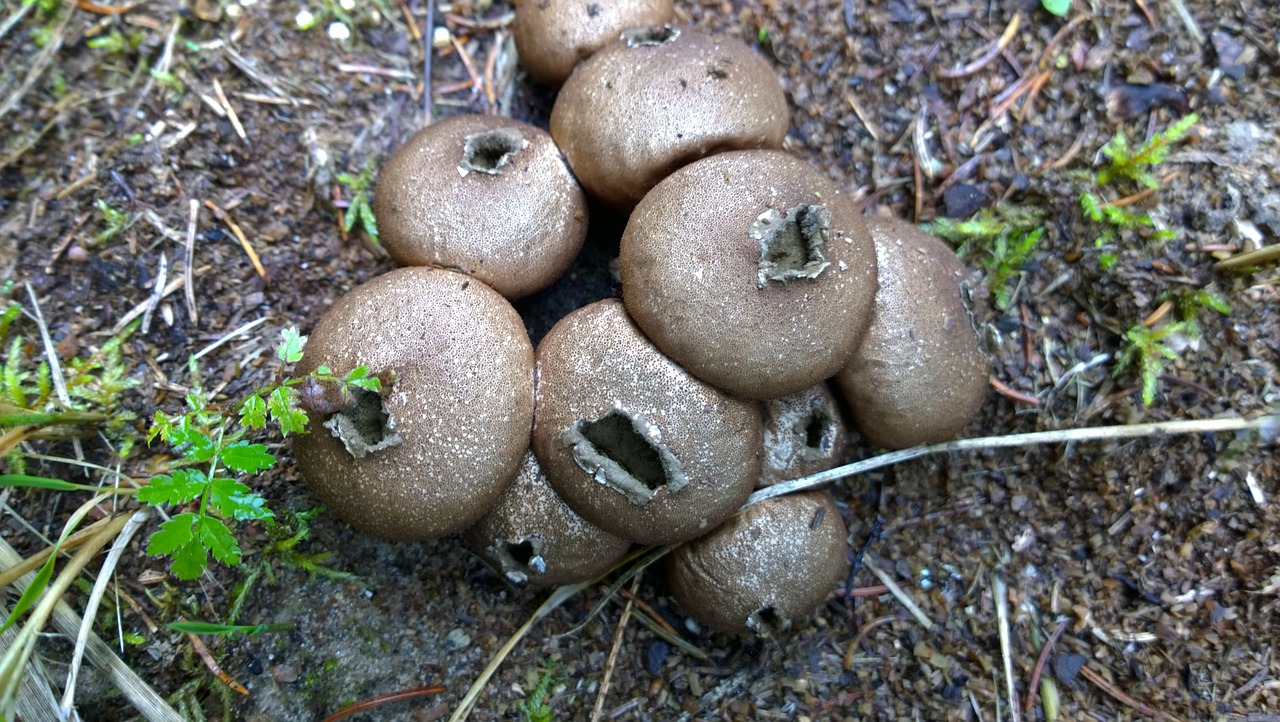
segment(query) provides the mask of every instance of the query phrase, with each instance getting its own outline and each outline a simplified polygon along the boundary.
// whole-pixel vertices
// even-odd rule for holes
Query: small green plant
[[[1118,359],[1114,372],[1117,376],[1131,365],[1136,365],[1142,384],[1142,396],[1144,405],[1150,406],[1154,401],[1160,375],[1164,373],[1166,362],[1177,359],[1177,352],[1165,342],[1171,336],[1183,332],[1187,326],[1182,322],[1173,322],[1154,329],[1138,323],[1127,330],[1125,346]]]
[[[1193,339],[1199,338],[1202,330],[1198,320],[1201,310],[1208,309],[1216,312],[1224,316],[1229,316],[1232,312],[1232,308],[1225,298],[1218,293],[1202,289],[1178,295],[1175,306],[1179,320],[1185,324],[1187,336]]]
[[[113,30],[109,33],[92,38],[86,42],[90,48],[105,51],[114,55],[121,55],[132,51],[138,47],[142,40],[142,35],[138,33],[132,33],[127,36],[117,30]]]
[[[368,198],[368,193],[374,182],[375,176],[375,168],[372,162],[368,162],[358,174],[354,175],[343,173],[337,175],[336,179],[350,190],[352,196],[345,215],[344,231],[348,233],[359,223],[370,240],[377,242],[379,238],[375,216]]]
[[[987,208],[971,219],[963,221],[940,218],[925,228],[930,232],[959,246],[957,252],[963,259],[979,255],[979,263],[987,272],[987,285],[999,308],[1007,309],[1012,302],[1009,282],[1015,275],[1020,274],[1031,260],[1044,232],[1039,211],[1012,205],[1001,206],[999,213]]]
[[[1159,190],[1160,184],[1152,169],[1165,160],[1173,146],[1185,139],[1199,118],[1194,114],[1189,114],[1136,148],[1132,148],[1123,132],[1116,134],[1100,151],[1111,161],[1091,179],[1085,174],[1076,174],[1087,186],[1079,195],[1080,207],[1090,219],[1104,227],[1094,240],[1099,266],[1105,271],[1113,271],[1119,260],[1118,250],[1120,241],[1135,236],[1150,242],[1163,243],[1176,238],[1176,233],[1168,228],[1160,228],[1150,214],[1103,200],[1102,190],[1123,181],[1137,182],[1151,191]]]
[[[1041,0],[1042,4],[1046,11],[1056,16],[1063,17],[1069,12],[1071,4],[1071,0]]]
[[[305,432],[308,414],[299,406],[296,386],[303,384],[336,385],[344,398],[349,398],[354,387],[377,393],[382,389],[378,378],[369,374],[368,366],[359,366],[343,377],[334,376],[328,367],[322,366],[302,378],[281,379],[274,387],[253,391],[237,408],[238,423],[211,404],[198,386],[185,398],[186,411],[172,416],[157,412],[147,438],[148,444],[158,437],[175,448],[181,457],[172,473],[155,476],[137,495],[140,501],[155,506],[196,506],[166,521],[152,537],[147,549],[149,554],[171,556],[173,573],[180,579],[194,579],[207,568],[209,556],[232,567],[240,563],[241,551],[227,520],[272,523],[274,516],[261,497],[233,475],[253,475],[277,463],[264,444],[249,443],[244,438],[248,431],[265,428],[269,420],[277,424],[283,436]],[[301,361],[306,338],[292,328],[286,329],[276,355],[285,365]],[[193,362],[193,377],[199,378]]]
[[[554,722],[554,713],[548,703],[550,690],[559,680],[552,667],[548,666],[542,673],[534,689],[529,694],[527,698],[518,704],[517,708],[521,715],[523,722]]]
[[[127,214],[122,211],[116,209],[103,199],[96,199],[95,205],[102,217],[103,227],[95,236],[95,242],[100,245],[107,242],[118,236],[126,230],[130,224]]]
[[[1185,139],[1199,118],[1193,112],[1177,121],[1163,132],[1157,134],[1135,149],[1130,149],[1128,141],[1123,132],[1118,133],[1101,149],[1101,153],[1110,159],[1111,163],[1099,172],[1097,180],[1098,185],[1106,185],[1123,178],[1135,181],[1148,188],[1157,189],[1161,186],[1158,180],[1149,169],[1163,162],[1174,145]]]

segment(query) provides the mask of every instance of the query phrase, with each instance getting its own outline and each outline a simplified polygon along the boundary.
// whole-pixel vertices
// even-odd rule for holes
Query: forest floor
[[[986,273],[994,385],[967,437],[1157,421],[1262,415],[1280,404],[1280,271],[1273,260],[1243,271],[1217,264],[1273,242],[1280,230],[1280,6],[1263,0],[1082,0],[1062,19],[1028,1],[845,0],[678,2],[676,22],[741,38],[774,63],[792,108],[788,148],[820,168],[867,207],[925,223],[967,204],[1003,211],[1005,244],[970,242],[965,258]],[[377,166],[424,121],[424,86],[434,118],[457,112],[502,113],[545,127],[555,95],[517,70],[507,3],[466,0],[438,8],[430,23],[423,2],[357,2],[346,41],[325,32],[342,6],[333,0],[310,5],[319,25],[299,29],[300,2],[155,1],[125,4],[6,2],[0,38],[0,290],[25,310],[0,337],[5,368],[33,370],[45,356],[30,288],[61,364],[92,356],[142,310],[149,322],[122,342],[126,376],[139,382],[118,397],[128,424],[78,442],[28,440],[2,463],[41,476],[110,484],[107,474],[32,456],[83,458],[137,479],[154,475],[175,452],[142,439],[155,412],[176,413],[195,382],[187,358],[224,339],[196,361],[204,387],[224,410],[278,378],[275,347],[287,326],[307,332],[339,295],[393,266],[362,232],[341,229],[354,189],[339,177]],[[853,599],[839,594],[783,641],[768,644],[689,628],[656,572],[644,575],[637,594],[703,656],[678,649],[632,619],[614,649],[620,602],[588,616],[606,593],[595,588],[558,606],[518,643],[479,697],[474,719],[513,719],[550,669],[547,706],[557,720],[588,719],[611,651],[617,654],[603,706],[605,719],[1044,719],[1029,683],[1047,636],[1061,632],[1043,677],[1063,719],[1280,720],[1280,462],[1256,436],[1241,432],[1078,443],[936,455],[834,484],[855,548],[867,547]],[[511,589],[456,540],[392,544],[358,533],[330,513],[304,520],[316,505],[278,434],[259,434],[281,463],[246,480],[276,512],[280,527],[236,526],[245,557],[238,568],[215,563],[194,582],[176,581],[167,560],[144,553],[154,520],[134,538],[119,565],[96,629],[139,676],[192,718],[317,720],[351,703],[439,683],[444,692],[382,707],[365,719],[435,720],[449,715],[489,661],[548,595]],[[519,306],[536,341],[567,310],[617,292],[608,269],[624,220],[593,206],[591,238],[569,277]],[[0,536],[25,555],[46,546],[88,494],[8,489]],[[1098,184],[1110,161],[1099,151],[1119,132],[1136,148],[1194,111],[1199,120],[1152,171],[1158,191],[1126,178]],[[224,623],[245,579],[253,578],[236,622],[288,626],[255,636],[203,636],[206,655],[249,692],[237,695],[215,677],[189,637],[163,626],[181,617]],[[75,697],[84,720],[124,719],[137,714],[102,674],[86,664]],[[1086,190],[1152,221],[1152,228],[1091,219],[1079,200]],[[1146,338],[1154,396],[1147,406],[1137,365],[1117,371],[1117,359],[1132,340]],[[51,635],[36,650],[55,687],[64,679],[71,644]],[[456,41],[432,52],[430,83],[423,83],[425,27],[446,27]],[[871,564],[899,583],[921,615],[881,590]],[[279,534],[309,523],[309,535],[289,549]],[[75,586],[66,601],[81,610],[87,591]],[[851,459],[876,453],[856,443]]]

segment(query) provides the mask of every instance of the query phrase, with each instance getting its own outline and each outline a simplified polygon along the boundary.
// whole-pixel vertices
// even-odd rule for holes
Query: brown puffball
[[[839,463],[848,445],[848,431],[834,396],[825,382],[798,393],[764,402],[764,451],[758,487],[769,486],[779,482],[801,478],[833,468]]]
[[[618,37],[621,31],[630,28],[660,25],[671,20],[673,12],[673,0],[528,0],[517,5],[512,31],[521,64],[536,81],[557,87],[568,78],[575,65]]]
[[[817,169],[782,151],[755,150],[722,153],[685,166],[657,185],[632,212],[621,242],[620,269],[626,309],[657,347],[698,378],[736,395],[760,400],[800,392],[834,375],[849,362],[872,316],[876,285],[875,249],[858,208]]]
[[[971,307],[971,293],[967,283],[969,272],[945,243],[909,223],[891,218],[867,217],[878,258],[879,282],[874,319],[852,361],[836,378],[851,408],[853,425],[870,443],[893,450],[950,439],[963,429],[981,407],[989,381],[989,362],[981,351]]]
[[[819,606],[848,572],[847,529],[835,504],[827,492],[813,491],[769,498],[735,516],[708,535],[674,549],[666,563],[672,595],[694,619],[719,631],[742,634],[752,633],[767,638],[778,637]]]
[[[665,26],[625,31],[620,38],[582,62],[562,87],[551,114],[550,129],[586,191],[620,210],[628,211],[657,183],[679,167],[710,154],[736,149],[781,147],[789,119],[786,101],[774,68],[740,41],[732,38],[707,36],[692,30]]]
[[[664,544],[687,540],[708,532],[740,507],[752,489],[760,470],[761,418],[757,403],[734,398],[694,378],[655,348],[628,317],[620,301],[606,300],[578,309],[560,321],[544,338],[537,350],[536,415],[532,446],[553,488],[580,515],[610,533],[642,544]]]
[[[420,130],[394,152],[380,171],[373,204],[382,245],[399,265],[449,268],[477,277],[509,299],[517,299],[549,286],[568,268],[581,247],[589,223],[585,197],[549,134],[539,128],[499,116],[458,115],[434,123]]]
[[[526,452],[515,481],[504,493],[496,506],[464,534],[468,545],[515,585],[552,586],[570,584],[592,579],[609,570],[628,550],[630,543],[604,531],[580,517],[552,490],[532,452]]]
[[[466,528],[488,512],[514,478],[529,440],[533,408],[533,351],[520,317],[506,300],[478,280],[451,271],[423,268],[404,268],[391,271],[351,290],[334,304],[312,331],[296,373],[306,375],[323,365],[340,378],[361,364],[391,382],[378,394],[358,389],[337,413],[312,412],[307,434],[294,437],[293,446],[299,469],[322,503],[360,530],[391,540],[433,539]]]

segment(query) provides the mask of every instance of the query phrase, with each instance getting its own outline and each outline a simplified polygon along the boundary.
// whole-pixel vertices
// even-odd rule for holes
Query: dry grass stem
[[[604,705],[610,685],[618,654],[624,640],[626,627],[629,622],[641,576],[637,574],[632,581],[630,592],[626,600],[617,625],[612,646],[606,662],[597,694],[590,722],[600,722],[604,709]]]
[[[1016,682],[1013,672],[1013,666],[1008,606],[1008,589],[1003,577],[994,572],[992,580],[992,592],[995,604],[1002,662],[1006,685],[1006,693],[1010,712],[1013,722],[1021,722],[1021,712],[1018,704]]]
[[[876,564],[870,563],[865,565],[881,582],[888,590],[926,630],[932,630],[934,624],[928,616],[902,588],[894,581],[890,575],[879,568]]]

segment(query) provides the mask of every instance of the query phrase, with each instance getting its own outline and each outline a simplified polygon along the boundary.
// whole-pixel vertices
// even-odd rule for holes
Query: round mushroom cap
[[[296,373],[306,375],[325,365],[340,379],[360,364],[390,381],[381,394],[355,389],[342,410],[332,414],[312,413],[307,434],[294,437],[293,448],[301,473],[322,503],[360,530],[395,541],[437,538],[468,527],[490,510],[514,478],[529,441],[533,409],[533,350],[520,317],[503,297],[479,281],[453,271],[404,267],[377,277],[342,296],[321,319],[311,334]]]
[[[913,225],[897,219],[872,217],[866,218],[877,251],[879,282],[874,318],[855,357],[836,379],[851,408],[853,426],[871,443],[891,450],[944,441],[957,435],[981,408],[989,381],[989,362],[981,351],[971,307],[973,302],[968,283],[969,271],[945,243]]]
[[[667,569],[672,594],[684,610],[699,622],[725,633],[754,634],[767,638],[779,637],[820,605],[849,571],[847,529],[835,504],[827,492],[813,491],[769,498],[738,514],[709,534],[675,549],[668,558]]]
[[[517,5],[513,28],[513,35],[521,64],[536,81],[558,87],[569,77],[575,65],[606,44],[616,39],[621,31],[630,28],[657,25],[669,22],[673,14],[673,0],[528,0]]]
[[[568,268],[580,249],[587,230],[588,212],[585,197],[549,134],[533,126],[499,116],[459,115],[436,122],[417,132],[391,155],[380,171],[373,204],[383,246],[397,263],[404,266],[432,266],[462,271],[483,281],[509,299],[520,298],[549,286]]]
[[[876,262],[872,241],[856,205],[817,170],[785,152],[757,150],[724,153],[692,163],[668,177],[651,191],[631,214],[621,242],[620,262],[623,296],[628,311],[656,346],[700,379],[740,396],[758,399],[775,398],[804,390],[834,375],[849,362],[872,316],[876,285]]]
[[[833,394],[825,382],[800,392],[764,402],[764,424],[762,468],[757,486],[762,487],[815,474],[835,467],[840,461],[848,445],[848,431]]]
[[[761,420],[759,404],[734,398],[694,378],[661,353],[643,336],[617,300],[605,300],[581,308],[562,319],[544,338],[537,350],[536,415],[532,446],[553,488],[581,516],[618,537],[645,544],[665,544],[687,540],[708,532],[740,507],[751,491],[760,470]]]
[[[676,169],[702,157],[728,150],[781,147],[790,117],[779,79],[768,63],[740,41],[667,26],[626,30],[621,37],[581,63],[563,86],[554,105],[550,123],[551,132],[586,191],[624,212],[635,206],[649,189]]]
[[[526,453],[515,481],[504,493],[495,507],[464,534],[469,546],[515,585],[555,586],[575,583],[592,579],[608,571],[628,550],[631,543],[603,531],[580,517],[550,487],[532,451]]]

